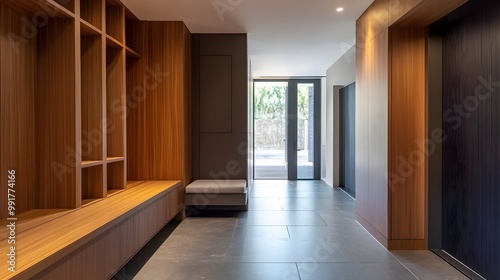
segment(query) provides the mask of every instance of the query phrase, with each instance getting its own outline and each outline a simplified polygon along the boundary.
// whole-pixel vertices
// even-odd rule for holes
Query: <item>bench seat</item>
[[[188,206],[193,206],[199,209],[216,209],[220,208],[229,209],[238,209],[247,210],[248,199],[247,194],[247,184],[246,180],[205,180],[197,180],[187,186],[185,190],[186,194],[185,203]]]

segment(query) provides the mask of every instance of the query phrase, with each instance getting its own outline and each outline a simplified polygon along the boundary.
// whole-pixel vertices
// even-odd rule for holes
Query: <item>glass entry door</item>
[[[254,82],[254,117],[254,175],[255,179],[286,179],[290,180],[303,179],[320,179],[320,107],[320,80],[292,80],[278,81],[260,80]]]
[[[254,167],[254,179],[277,179],[286,180],[288,177],[286,152],[287,112],[288,81],[255,81],[254,86]]]

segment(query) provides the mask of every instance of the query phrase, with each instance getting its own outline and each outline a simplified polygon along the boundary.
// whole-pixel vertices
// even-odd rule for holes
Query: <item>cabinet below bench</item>
[[[147,243],[155,234],[184,208],[184,185],[179,181],[146,181],[142,182],[128,182],[126,190],[104,199],[78,209],[20,232],[16,236],[16,268],[14,273],[4,269],[0,273],[0,279],[27,279],[31,278],[42,279],[108,279],[115,273]],[[8,252],[10,245],[4,239],[0,247],[2,252]]]

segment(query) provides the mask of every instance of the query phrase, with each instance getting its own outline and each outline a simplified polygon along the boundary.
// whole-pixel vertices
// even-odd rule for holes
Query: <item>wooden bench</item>
[[[197,180],[187,186],[185,190],[186,194],[185,201],[186,206],[192,206],[201,209],[229,209],[248,210],[247,184],[246,180],[232,180]]]
[[[46,220],[38,225],[25,226],[36,221],[36,217],[24,222],[19,217],[17,223],[25,225],[23,229],[16,234],[16,273],[11,273],[5,266],[6,256],[4,256],[0,279],[108,279],[115,273],[167,223],[184,208],[183,199],[184,191],[183,184],[179,181],[149,181],[147,182],[130,182],[126,190],[76,210],[68,211],[47,211],[51,215],[60,215],[56,217],[38,217]],[[3,240],[0,246],[1,252],[8,252],[7,240]]]

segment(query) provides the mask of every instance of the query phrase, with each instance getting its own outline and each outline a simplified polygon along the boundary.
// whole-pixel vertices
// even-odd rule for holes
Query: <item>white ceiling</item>
[[[141,20],[183,21],[192,33],[248,33],[248,51],[252,66],[252,76],[257,77],[282,76],[325,76],[327,69],[355,43],[355,21],[374,0],[121,0]],[[344,11],[340,13],[336,12],[337,7],[343,7]]]

